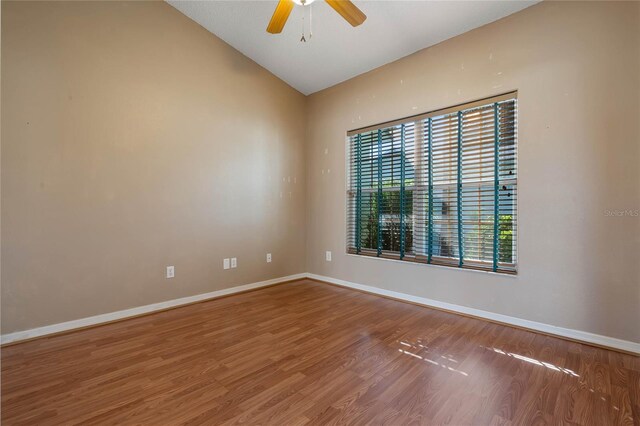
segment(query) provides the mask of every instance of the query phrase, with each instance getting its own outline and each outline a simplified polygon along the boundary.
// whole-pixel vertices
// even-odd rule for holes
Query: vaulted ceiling
[[[304,94],[311,94],[445,40],[496,20],[535,4],[537,0],[521,1],[393,1],[353,1],[368,17],[361,26],[353,28],[322,0],[317,0],[310,6],[295,6],[282,33],[277,35],[267,33],[266,28],[278,1],[190,1],[168,0],[171,5],[238,50]],[[304,15],[308,42],[300,42]],[[311,8],[313,37],[308,38],[309,8]]]

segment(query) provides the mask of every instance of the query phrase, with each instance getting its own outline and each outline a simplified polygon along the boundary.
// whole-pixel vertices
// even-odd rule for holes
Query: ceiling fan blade
[[[294,2],[291,0],[280,0],[269,23],[267,28],[267,32],[274,34],[282,33],[281,32],[294,6]]]
[[[363,23],[367,18],[365,14],[357,7],[350,1],[346,0],[326,0],[327,3],[339,14],[354,27],[359,25]]]

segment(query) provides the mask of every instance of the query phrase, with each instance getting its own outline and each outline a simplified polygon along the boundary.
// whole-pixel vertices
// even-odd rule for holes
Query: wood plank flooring
[[[449,424],[454,425],[561,424],[640,424],[640,358],[478,320],[374,296],[317,282],[302,280],[82,331],[2,348],[1,418],[3,425],[26,424],[225,424],[292,425],[305,424]]]

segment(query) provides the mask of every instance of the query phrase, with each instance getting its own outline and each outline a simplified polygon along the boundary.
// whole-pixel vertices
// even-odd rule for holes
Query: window
[[[505,95],[349,132],[349,164],[347,236],[347,253],[417,262],[510,273],[516,273],[517,199],[517,109],[516,92]]]

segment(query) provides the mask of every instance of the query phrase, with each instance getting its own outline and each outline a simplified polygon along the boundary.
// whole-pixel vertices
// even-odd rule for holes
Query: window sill
[[[429,263],[412,260],[403,260],[386,257],[379,257],[375,255],[357,254],[346,252],[345,255],[356,258],[379,260],[403,264],[442,268],[449,270],[456,270],[483,273],[516,278],[518,274],[517,269],[513,271],[494,271],[472,266],[464,266],[460,267],[456,265],[450,265],[435,263]]]

